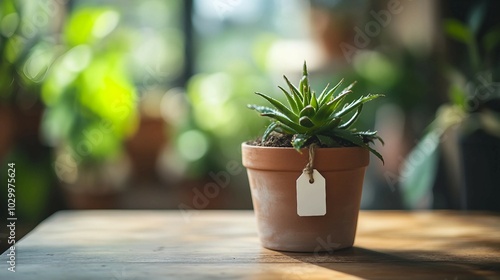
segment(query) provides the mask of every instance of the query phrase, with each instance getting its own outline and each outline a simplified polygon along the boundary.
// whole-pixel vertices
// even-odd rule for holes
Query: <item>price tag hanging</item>
[[[314,168],[310,174],[307,170],[304,170],[300,177],[296,180],[297,204],[297,214],[300,216],[324,216],[326,213],[326,181],[324,177]]]

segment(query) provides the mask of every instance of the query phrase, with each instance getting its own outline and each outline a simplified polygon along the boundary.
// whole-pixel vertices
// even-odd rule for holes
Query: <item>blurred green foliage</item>
[[[255,102],[257,98],[252,93],[256,88],[263,89],[269,88],[269,83],[266,77],[243,61],[234,61],[226,71],[207,74],[199,74],[192,77],[189,81],[187,87],[187,93],[189,104],[189,114],[188,119],[179,129],[176,139],[176,147],[182,159],[188,167],[187,174],[194,177],[205,176],[210,171],[223,170],[229,160],[240,161],[240,144],[254,138],[264,130],[268,120],[255,120],[255,114],[246,108],[246,104]]]
[[[475,111],[487,103],[500,98],[499,91],[485,88],[491,86],[500,79],[500,57],[496,51],[500,45],[500,25],[494,26],[488,29],[484,34],[480,35],[479,30],[484,20],[484,15],[487,7],[486,2],[482,1],[471,11],[468,22],[464,22],[454,19],[447,19],[444,23],[444,29],[447,35],[452,39],[464,45],[467,49],[466,58],[460,65],[450,65],[447,70],[447,77],[450,83],[450,87],[448,93],[451,102],[466,111]],[[491,90],[491,94],[485,94],[486,90]]]
[[[488,1],[479,1],[469,13],[468,20],[464,22],[454,19],[446,19],[443,23],[443,29],[448,37],[466,48],[465,59],[450,62],[444,69],[444,78],[448,80],[448,93],[449,103],[443,105],[437,110],[435,119],[429,124],[425,134],[417,145],[408,156],[404,164],[403,169],[408,171],[401,183],[406,207],[411,208],[421,208],[432,204],[432,192],[438,172],[439,161],[446,156],[442,151],[444,145],[454,146],[461,143],[445,144],[441,138],[444,134],[450,138],[450,128],[459,127],[459,140],[463,142],[464,138],[476,131],[483,130],[488,134],[500,138],[500,88],[497,81],[500,77],[500,57],[497,50],[500,45],[500,26],[492,26],[481,36],[479,31],[482,27],[488,7]],[[464,151],[460,150],[461,166],[457,173],[461,176],[471,170],[462,170]],[[415,160],[418,156],[421,160]]]
[[[17,216],[24,224],[31,223],[37,223],[46,217],[50,207],[50,198],[52,194],[54,179],[50,157],[39,156],[34,158],[32,155],[18,148],[11,152],[5,161],[5,166],[8,163],[15,163],[16,173],[15,179],[16,193],[16,212]],[[7,201],[3,196],[7,192],[2,192],[2,200]],[[7,178],[2,176],[2,178]]]
[[[134,132],[137,123],[136,100],[136,91],[127,69],[127,54],[130,44],[126,34],[126,30],[117,29],[120,17],[119,13],[112,8],[101,7],[97,8],[86,7],[77,10],[72,13],[64,26],[62,44],[58,46],[63,50],[61,55],[56,59],[42,87],[42,98],[47,107],[43,122],[43,129],[44,137],[51,143],[57,145],[68,145],[74,157],[80,158],[82,164],[89,163],[96,163],[117,155],[121,150],[123,139]]]
[[[17,99],[23,94],[31,95],[33,99],[37,99],[39,92],[39,84],[43,79],[49,68],[55,56],[56,51],[47,35],[49,32],[50,26],[45,9],[46,7],[44,3],[19,0],[20,1],[8,0],[0,2],[0,102],[11,104],[22,101]]]

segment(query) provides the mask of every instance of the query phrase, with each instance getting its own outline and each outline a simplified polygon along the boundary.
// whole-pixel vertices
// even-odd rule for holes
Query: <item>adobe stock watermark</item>
[[[146,93],[150,91],[159,87],[171,74],[167,71],[163,71],[161,68],[161,62],[157,61],[154,65],[145,65],[144,73],[141,79],[142,84],[137,88],[139,95],[139,102],[141,101],[144,95],[139,93]]]
[[[322,256],[326,256],[333,253],[333,252],[341,247],[341,244],[332,241],[332,235],[329,235],[325,238],[321,237],[317,237],[316,240],[318,244],[316,247],[314,251],[314,255],[315,257]]]
[[[354,32],[353,45],[346,42],[343,42],[339,45],[344,56],[347,62],[351,63],[355,54],[362,49],[367,48],[375,37],[379,36],[381,33],[383,28],[386,28],[392,22],[393,16],[401,13],[404,8],[402,2],[408,2],[413,0],[389,0],[386,9],[378,11],[371,10],[369,13],[372,19],[365,24],[363,30],[359,26],[354,27]]]
[[[137,271],[131,270],[128,269],[127,266],[122,265],[119,271],[116,269],[111,271],[112,275],[112,280],[123,280],[127,279],[128,280],[132,280],[143,279],[143,277],[139,277],[134,275],[131,275],[130,271],[132,271],[132,274],[137,274]]]
[[[227,13],[232,11],[236,8],[242,4],[243,0],[212,0],[212,4],[220,19],[225,19]]]
[[[478,109],[480,105],[489,100],[495,98],[500,98],[500,82],[492,82],[492,73],[486,72],[487,73],[482,73],[476,76],[475,80],[467,84],[467,90],[470,94],[467,98],[466,109],[469,111],[474,111]]]
[[[27,9],[33,12],[28,13],[29,17],[18,18],[19,29],[11,36],[9,41],[12,45],[12,51],[16,52],[20,52],[24,50],[24,46],[28,44],[30,40],[34,39],[42,28],[46,28],[50,23],[50,19],[54,18],[64,5],[66,5],[67,0],[54,0],[50,1],[34,1],[28,5],[33,5],[32,9]],[[37,78],[28,76],[28,78],[35,82],[39,82],[45,77],[43,75]],[[32,61],[37,58],[29,57],[26,63],[28,65],[35,62]],[[5,18],[12,17],[16,17],[16,14],[7,14]]]
[[[311,274],[306,271],[304,271],[304,269],[300,267],[290,267],[288,268],[287,268],[286,272],[281,275],[281,279],[284,280],[304,280],[311,279]]]
[[[192,188],[192,202],[191,200],[192,208],[185,203],[179,203],[178,208],[180,210],[185,221],[190,221],[190,219],[198,210],[202,210],[207,208],[212,200],[219,196],[220,192],[224,189],[228,187],[231,181],[232,177],[236,176],[242,173],[244,169],[242,165],[237,160],[231,160],[227,162],[224,170],[217,172],[209,172],[209,177],[213,180],[200,187],[196,187]]]

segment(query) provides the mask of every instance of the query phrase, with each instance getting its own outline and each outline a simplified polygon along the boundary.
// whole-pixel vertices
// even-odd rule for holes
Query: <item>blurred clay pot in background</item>
[[[162,148],[168,143],[166,133],[166,122],[160,117],[150,117],[142,114],[137,133],[125,142],[126,148],[132,164],[132,176],[137,180],[141,182],[153,181],[157,180],[157,161]]]
[[[56,160],[56,166],[62,166],[65,164],[64,168],[56,168],[56,173],[61,181],[62,192],[65,200],[66,206],[70,209],[109,209],[120,208],[120,199],[126,187],[126,183],[129,178],[130,168],[130,164],[128,158],[124,156],[109,160],[105,162],[81,165],[71,161],[72,159],[66,154],[59,154]],[[64,159],[68,162],[59,162]]]
[[[16,118],[13,114],[12,109],[8,106],[0,105],[0,128],[2,132],[0,135],[0,160],[4,158],[11,148],[13,143],[15,133],[14,129],[13,120]]]

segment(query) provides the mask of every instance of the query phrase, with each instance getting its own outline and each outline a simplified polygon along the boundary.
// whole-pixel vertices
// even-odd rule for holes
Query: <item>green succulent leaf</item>
[[[363,107],[363,104],[360,104],[357,109],[353,116],[346,122],[339,126],[339,128],[343,129],[347,129],[354,124],[360,115],[361,112]]]
[[[332,111],[336,110],[339,106],[339,105],[343,103],[346,97],[349,93],[352,93],[352,87],[357,83],[355,82],[354,82],[340,92],[336,97],[331,100],[327,102],[327,106],[329,106],[329,109]]]
[[[326,103],[326,106],[329,106],[330,110],[335,110],[339,105],[343,103],[347,95],[353,91],[347,90],[343,90],[342,92],[331,100]]]
[[[382,155],[374,149],[372,148],[367,144],[365,144],[364,147],[366,148],[373,154],[382,161],[382,164],[385,164],[385,162]]]
[[[382,155],[372,148],[367,144],[363,142],[362,138],[346,130],[338,129],[336,129],[333,134],[338,137],[343,139],[354,144],[354,145],[362,147],[367,149],[371,152],[376,156],[384,163],[384,159],[383,159]]]
[[[258,92],[254,93],[262,97],[268,101],[270,103],[281,113],[286,116],[291,120],[293,121],[297,121],[298,117],[298,116],[279,101],[262,93]]]
[[[277,111],[273,109],[268,107],[256,105],[254,104],[248,104],[247,106],[248,108],[256,111],[260,113],[261,114],[271,113]]]
[[[278,123],[276,122],[272,122],[266,129],[262,137],[262,140],[265,141],[266,141],[271,132],[275,131],[275,130],[278,125]]]
[[[352,89],[357,83],[357,81],[355,81],[352,83],[343,90],[340,94],[341,94],[348,91],[352,91]]]
[[[302,134],[297,134],[293,137],[292,141],[292,145],[297,151],[301,151],[300,150],[304,145],[311,137],[310,135]]]
[[[373,143],[375,139],[376,140],[380,141],[380,143],[384,145],[385,143],[382,138],[377,135],[377,131],[364,131],[362,132],[355,132],[355,134],[360,136],[364,138],[369,140],[369,141]]]
[[[320,94],[317,99],[320,106],[321,104],[322,106],[322,100],[329,90],[328,89],[330,85],[330,83],[328,83]]]
[[[300,111],[298,106],[292,94],[285,90],[283,87],[279,86],[277,87],[285,94],[287,101],[289,104],[292,110],[295,114],[299,114]]]
[[[279,122],[277,122],[277,127],[275,129],[276,132],[292,135],[298,134],[299,132],[284,124]]]
[[[285,75],[283,76],[286,82],[289,87],[290,91],[293,95],[294,99],[296,103],[299,108],[305,106],[302,100],[302,96],[298,89],[291,83]]]
[[[296,131],[300,131],[301,129],[300,125],[295,123],[291,120],[288,117],[277,110],[268,107],[255,105],[249,105],[248,107],[251,109],[255,110],[258,112],[263,116],[269,117],[286,125]]]
[[[303,76],[308,76],[308,73],[306,61],[304,61],[303,66]]]
[[[300,117],[306,116],[310,117],[314,116],[314,115],[316,111],[311,105],[307,105],[300,111],[299,116]]]
[[[311,119],[307,116],[304,116],[299,119],[300,126],[301,125],[308,128],[314,127],[314,124]]]
[[[272,132],[293,135],[291,145],[300,152],[300,148],[304,147],[311,137],[320,142],[322,146],[333,147],[348,145],[358,146],[368,149],[383,162],[382,156],[369,146],[376,140],[383,141],[374,131],[365,131],[359,132],[350,128],[355,124],[361,113],[365,103],[382,96],[381,94],[371,94],[360,97],[351,102],[346,101],[347,95],[351,93],[356,82],[352,83],[336,94],[344,80],[339,81],[331,90],[328,84],[318,97],[311,89],[306,63],[304,61],[303,75],[297,87],[290,82],[287,77],[283,76],[289,89],[289,92],[279,85],[279,88],[286,97],[287,105],[265,94],[256,92],[256,94],[267,100],[274,108],[249,104],[248,107],[273,120],[271,124],[267,127],[263,135],[263,140],[267,139]]]
[[[304,105],[310,103],[310,92],[307,85],[307,84],[308,83],[303,81],[305,80],[307,81],[307,77],[303,77],[300,83],[300,87],[299,87],[301,95],[302,95],[302,101]]]
[[[334,87],[327,92],[324,91],[328,88],[325,88],[325,89],[322,93],[318,99],[321,105],[329,101],[332,97],[336,91],[341,85],[343,83],[344,79],[341,79]]]
[[[320,127],[317,132],[320,133],[330,131],[338,127],[339,123],[341,122],[341,118],[333,118],[329,120],[328,123]]]
[[[310,104],[316,111],[318,108],[318,103],[317,99],[315,95],[315,92],[311,92],[311,100]]]
[[[347,114],[361,105],[367,102],[383,96],[385,96],[381,94],[368,94],[370,95],[363,96],[356,100],[350,103],[345,105],[342,109],[334,114],[335,117],[341,117]]]
[[[385,144],[384,140],[379,136],[377,134],[375,137],[374,135],[372,139],[370,139],[371,144],[372,143],[374,143],[374,140],[378,140],[382,145],[386,145]]]
[[[307,67],[306,63],[304,60],[303,69],[303,76],[300,81],[299,84],[299,89],[302,94],[303,98],[303,103],[304,105],[312,103],[311,102],[311,91],[309,83]]]
[[[342,104],[346,97],[352,91],[348,90],[343,90],[341,93],[331,100],[329,101],[320,108],[317,113],[315,117],[315,120],[319,119],[323,119],[328,117],[333,114],[333,113],[340,104]]]
[[[321,144],[326,146],[328,147],[332,147],[335,143],[335,142],[331,137],[324,135],[318,134],[320,135],[316,135],[317,138]]]

